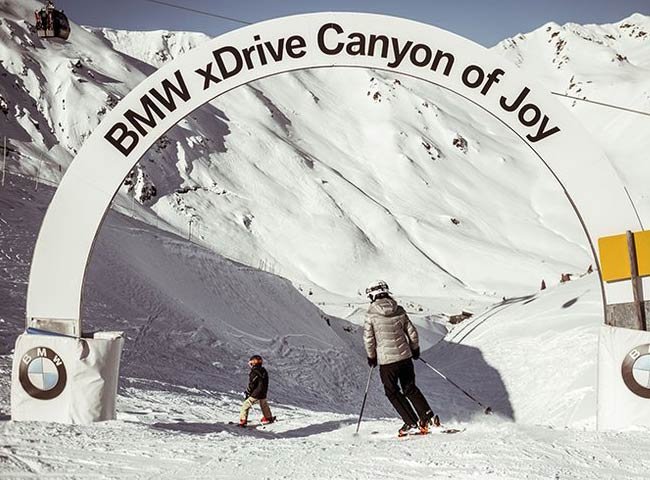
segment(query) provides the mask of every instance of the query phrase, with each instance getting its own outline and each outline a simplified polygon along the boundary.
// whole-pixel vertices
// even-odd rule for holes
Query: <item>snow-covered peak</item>
[[[549,23],[530,33],[505,40],[493,48],[497,52],[517,64],[532,77],[537,79],[551,91],[559,94],[645,112],[650,112],[650,17],[637,13],[616,23],[601,25],[580,25],[571,23],[560,26],[554,23]],[[573,99],[558,96],[558,100],[573,112],[592,133],[595,140],[601,143],[625,184],[642,218],[650,218],[650,198],[647,194],[647,180],[650,176],[650,165],[645,159],[650,148],[650,118],[646,116]]]
[[[523,68],[537,67],[535,73],[546,73],[543,80],[548,82],[548,71],[551,66],[556,70],[564,70],[564,76],[571,75],[572,70],[590,68],[590,73],[609,75],[619,73],[628,66],[643,67],[650,67],[650,56],[648,45],[650,41],[650,17],[638,13],[616,23],[600,25],[583,25],[572,23],[560,25],[554,22],[547,23],[532,32],[504,40],[493,47],[497,52],[503,50],[505,55]],[[603,72],[602,63],[612,63]],[[623,76],[635,71],[623,71]]]
[[[161,30],[155,31],[128,31],[105,28],[96,28],[85,27],[90,31],[105,38],[115,50],[143,61],[156,67],[160,67],[166,62],[179,56],[211,38],[203,33],[183,32],[173,32]]]
[[[482,112],[435,87],[395,75],[364,70],[332,69],[272,77],[232,91],[192,114],[158,141],[128,178],[117,202],[132,196],[147,209],[136,209],[135,215],[155,214],[179,233],[193,239],[232,259],[288,277],[321,307],[342,315],[354,315],[365,285],[374,278],[386,278],[397,293],[413,298],[415,309],[427,314],[456,310],[483,300],[523,294],[538,288],[542,279],[557,284],[562,273],[586,271],[591,261],[579,225],[556,183],[520,143]],[[41,168],[41,176],[57,181],[84,140],[111,107],[156,67],[208,39],[204,34],[173,32],[129,32],[73,26],[69,42],[39,40],[30,23],[37,2],[10,2],[2,7],[20,21],[3,20],[0,26],[2,60],[0,92],[8,113],[0,115],[0,127],[7,132],[11,148],[23,155],[9,165],[29,175]],[[550,25],[501,43],[495,49],[533,73],[552,90],[619,103],[648,102],[646,60],[650,43],[641,34],[649,19],[638,15],[612,26]],[[649,204],[642,181],[647,169],[637,162],[648,142],[633,118],[576,103],[574,109],[603,142],[642,210]]]

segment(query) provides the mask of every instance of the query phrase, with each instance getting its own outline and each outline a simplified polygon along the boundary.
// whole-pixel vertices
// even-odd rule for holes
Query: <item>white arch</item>
[[[81,299],[85,271],[95,239],[110,203],[126,176],[141,157],[160,136],[192,111],[223,93],[254,80],[293,70],[326,67],[362,67],[394,71],[433,83],[458,94],[489,112],[525,141],[561,184],[581,221],[598,262],[592,239],[640,227],[621,182],[602,152],[572,115],[532,79],[526,78],[513,64],[473,42],[432,26],[408,20],[380,15],[353,13],[319,13],[280,18],[245,27],[216,38],[164,66],[141,83],[109,113],[85,143],[66,172],[44,218],[32,261],[26,308],[27,319],[57,319],[80,320]],[[607,285],[607,303],[630,301],[624,292]],[[602,215],[604,204],[616,216]],[[509,111],[520,96],[522,101],[517,109]],[[589,183],[584,178],[585,172],[589,172]]]

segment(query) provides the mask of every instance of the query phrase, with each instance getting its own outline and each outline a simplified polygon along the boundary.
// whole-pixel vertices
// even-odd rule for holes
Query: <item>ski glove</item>
[[[420,349],[419,347],[415,349],[411,349],[412,357],[414,360],[418,360],[420,357]]]
[[[367,357],[367,361],[369,366],[372,367],[376,367],[377,365],[377,358]]]

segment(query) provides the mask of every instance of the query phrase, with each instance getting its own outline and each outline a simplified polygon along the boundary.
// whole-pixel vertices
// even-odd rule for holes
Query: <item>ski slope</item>
[[[643,433],[598,434],[591,431],[555,429],[543,426],[522,425],[486,417],[480,421],[452,424],[458,428],[468,428],[462,433],[397,439],[395,420],[369,418],[361,424],[360,436],[354,436],[356,420],[355,416],[314,411],[271,404],[280,421],[263,429],[240,429],[227,423],[233,416],[237,399],[223,394],[159,385],[127,385],[120,397],[118,420],[89,427],[2,422],[3,443],[0,449],[2,474],[7,478],[41,478],[52,477],[81,478],[257,478],[280,479],[320,478],[337,479],[402,479],[427,478],[482,479],[647,479],[650,449]]]
[[[446,426],[465,430],[459,434],[396,439],[400,423],[384,397],[376,371],[373,377],[365,417],[358,437],[353,435],[367,373],[358,326],[329,317],[330,327],[321,313],[284,279],[225,260],[195,243],[113,212],[103,229],[89,274],[85,317],[93,328],[124,328],[127,336],[115,421],[79,426],[8,422],[10,355],[0,356],[0,474],[8,478],[42,478],[48,476],[119,478],[305,478],[435,478],[643,478],[648,467],[645,432],[601,434],[594,431],[595,342],[600,321],[597,282],[593,274],[526,297],[506,299],[453,329],[422,356],[496,412],[490,417],[454,388],[417,362],[418,383]],[[3,272],[11,272],[10,281],[0,282],[3,307],[0,319],[7,350],[12,333],[21,329],[22,300],[34,234],[52,190],[42,185],[36,193],[31,182],[11,175],[8,189],[0,190],[3,225],[0,235]],[[242,430],[227,423],[236,419],[247,378],[246,359],[252,352],[264,354],[271,378],[270,401],[278,422],[263,429]],[[265,315],[274,325],[268,330],[259,320],[259,307],[282,310],[282,316]],[[256,292],[240,297],[253,285]]]
[[[113,105],[151,71],[205,39],[201,34],[178,32],[124,32],[75,26],[69,43],[42,42],[28,23],[39,2],[10,0],[0,3],[0,95],[8,113],[0,113],[0,131],[7,135],[11,151],[7,186],[0,189],[0,478],[308,478],[645,478],[650,467],[646,432],[595,433],[596,346],[602,308],[595,274],[585,274],[591,261],[581,232],[558,188],[522,147],[478,112],[430,86],[371,71],[304,72],[268,79],[224,95],[168,132],[140,163],[118,195],[100,234],[88,271],[83,317],[85,329],[126,331],[117,420],[89,426],[9,422],[9,376],[13,343],[23,327],[26,285],[35,236],[54,189],[32,179],[38,169],[42,180],[55,185],[85,138]],[[645,110],[650,109],[648,74],[650,18],[637,15],[607,26],[547,25],[493,47],[559,92],[592,97]],[[417,362],[418,384],[446,425],[463,433],[397,440],[399,425],[375,372],[360,436],[353,435],[368,372],[359,332],[366,304],[362,291],[368,281],[385,278],[421,330],[423,357],[496,412],[489,417],[459,391]],[[604,146],[644,218],[648,218],[648,129],[639,118],[563,99]],[[239,430],[227,424],[236,418],[247,379],[246,359],[255,353],[263,355],[271,376],[270,401],[279,423],[260,430]],[[447,317],[464,309],[476,315],[453,327]],[[572,282],[559,284],[561,273],[574,273]],[[188,220],[197,228],[188,242]],[[539,292],[542,278],[550,288]]]

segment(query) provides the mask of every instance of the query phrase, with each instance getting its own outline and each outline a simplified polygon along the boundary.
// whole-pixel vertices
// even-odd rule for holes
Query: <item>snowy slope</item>
[[[280,76],[232,92],[188,118],[150,151],[117,199],[118,210],[136,218],[110,212],[91,261],[83,311],[86,329],[122,329],[127,333],[116,421],[86,427],[7,422],[11,347],[23,326],[26,283],[36,232],[54,190],[12,173],[33,174],[43,158],[42,175],[55,183],[79,146],[107,109],[155,67],[202,41],[202,34],[124,32],[75,27],[69,43],[39,42],[29,24],[36,1],[0,3],[0,94],[9,106],[0,121],[13,149],[7,186],[0,195],[0,477],[237,478],[414,478],[645,478],[649,465],[644,433],[594,434],[596,337],[601,320],[597,280],[594,274],[557,286],[560,272],[583,273],[590,262],[581,235],[557,189],[517,142],[478,112],[432,87],[377,72],[336,70]],[[487,418],[475,404],[418,362],[418,383],[446,425],[467,430],[456,435],[394,440],[398,423],[374,374],[361,437],[352,437],[367,373],[358,326],[366,303],[358,291],[377,276],[386,278],[417,322],[424,340],[424,358],[496,411]],[[496,47],[526,68],[535,68],[553,90],[568,89],[573,75],[592,96],[602,93],[617,104],[647,90],[647,17],[634,16],[613,26],[548,26]],[[635,118],[577,104],[573,109],[598,136],[629,185],[634,200],[644,208],[644,126]],[[262,430],[237,430],[226,423],[236,417],[246,379],[246,360],[251,353],[262,353],[272,375],[270,403],[281,422]],[[453,328],[442,342],[444,313],[457,313],[463,307],[478,314]],[[629,65],[607,61],[614,52],[627,56]],[[189,243],[187,221],[194,216],[198,228]],[[567,39],[559,55],[556,37]],[[538,292],[542,277],[551,288]],[[350,323],[332,316],[349,316]]]
[[[374,278],[388,277],[398,293],[418,300],[425,316],[480,307],[503,296],[524,295],[544,280],[556,284],[562,272],[584,272],[590,263],[582,232],[559,188],[519,141],[483,113],[432,86],[387,74],[368,71],[334,69],[304,72],[267,79],[229,93],[192,115],[166,135],[139,165],[117,202],[128,206],[127,196],[132,194],[178,232],[187,234],[192,219],[195,239],[221,255],[287,277],[329,313],[356,318],[354,312],[364,300],[359,293]],[[3,120],[17,129],[34,128],[22,112],[31,112],[30,101],[46,104],[75,103],[74,111],[51,107],[43,119],[52,131],[51,144],[70,145],[61,156],[54,155],[33,133],[9,136],[11,147],[34,158],[20,158],[22,171],[34,171],[40,157],[48,158],[42,168],[48,178],[59,178],[58,164],[64,165],[112,103],[155,67],[206,39],[203,35],[161,32],[136,33],[75,27],[69,43],[39,42],[25,20],[36,3],[8,3],[2,48],[16,60],[6,66],[9,76],[0,78],[0,85],[9,101],[9,113]],[[9,95],[17,78],[27,85],[19,98]],[[136,208],[135,216],[157,222],[144,208]]]
[[[105,28],[82,27],[85,29],[105,39],[113,49],[158,68],[168,61],[211,39],[206,35],[202,33],[188,32],[153,31],[142,32],[117,30]]]
[[[518,65],[529,74],[537,78],[553,92],[588,99],[646,112],[650,111],[650,17],[638,13],[616,23],[605,25],[579,25],[571,23],[561,26],[551,22],[532,32],[503,41],[492,49]],[[650,167],[647,161],[647,153],[650,148],[650,121],[649,117],[569,99],[561,99],[593,134],[595,140],[601,143],[619,174],[626,184],[634,202],[646,224],[650,218],[650,197],[647,192],[647,180],[650,176]]]
[[[268,478],[424,478],[446,476],[457,478],[527,478],[618,479],[643,478],[648,467],[645,432],[606,434],[581,429],[593,425],[596,332],[600,323],[595,275],[522,298],[510,298],[469,321],[457,325],[443,342],[425,352],[423,357],[496,411],[489,418],[462,394],[417,363],[418,384],[448,427],[465,430],[455,435],[396,440],[395,433],[400,424],[388,406],[375,373],[360,437],[353,436],[367,371],[354,326],[330,329],[321,314],[282,279],[224,260],[200,246],[120,215],[111,214],[102,231],[89,276],[85,316],[90,328],[123,328],[127,335],[116,421],[86,426],[7,421],[10,356],[0,356],[0,475],[9,478],[41,478],[48,476],[119,478],[242,478],[258,475]],[[21,327],[25,283],[35,231],[53,190],[42,187],[34,193],[32,182],[11,175],[8,188],[0,189],[0,257],[1,339],[10,340]],[[227,423],[237,417],[246,356],[251,350],[263,353],[272,376],[271,407],[281,421],[264,429],[242,431]]]
[[[86,329],[122,329],[128,333],[122,371],[124,375],[191,387],[239,392],[246,375],[246,362],[251,353],[261,353],[272,367],[274,399],[283,403],[350,413],[355,411],[366,373],[360,328],[321,313],[284,279],[225,260],[210,251],[171,234],[120,215],[112,214],[101,232],[88,275],[84,316]],[[442,332],[433,325],[422,325],[423,349],[437,343],[423,355],[462,385],[468,386],[502,417],[520,422],[593,427],[596,343],[600,309],[596,275],[592,274],[552,289],[519,298],[511,298],[452,328],[450,334],[441,343]],[[0,189],[0,204],[7,207],[0,217],[4,227],[0,232],[0,270],[4,272],[0,292],[4,299],[0,325],[5,353],[23,324],[24,293],[31,250],[44,208],[51,197],[51,189],[32,190],[32,183],[11,175],[8,188]],[[419,364],[420,383],[443,418],[469,421],[477,413],[476,406]],[[389,407],[376,386],[370,412],[389,412]],[[552,377],[576,356],[582,360],[562,381]],[[558,407],[552,412],[542,407],[552,402]]]
[[[517,298],[511,298],[493,306],[485,312],[456,326],[443,341],[427,352],[425,357],[461,385],[468,386],[477,398],[502,414],[512,413],[511,418],[520,423],[542,424],[558,427],[595,428],[597,351],[598,335],[602,317],[597,276],[592,274],[548,290]],[[460,394],[439,378],[432,377],[427,386],[447,409],[445,417],[457,416],[467,409],[477,412],[476,405]]]
[[[125,396],[120,398],[119,420],[89,427],[16,422],[0,422],[1,473],[8,478],[45,478],[50,477],[83,478],[175,479],[180,478],[207,479],[279,478],[286,479],[411,479],[438,478],[501,480],[596,479],[640,480],[648,476],[650,448],[643,432],[602,434],[576,430],[558,430],[537,426],[527,426],[489,421],[452,425],[467,430],[459,434],[395,439],[396,422],[385,419],[369,419],[361,425],[360,436],[354,437],[355,416],[273,406],[282,420],[266,429],[242,430],[227,424],[233,413],[233,398],[188,389],[178,389],[174,391],[127,387]]]
[[[156,68],[150,65],[114,50],[106,39],[73,24],[72,41],[39,40],[33,26],[33,10],[40,7],[40,2],[28,0],[19,2],[11,1],[0,3],[0,97],[6,106],[0,118],[0,130],[7,135],[10,151],[9,168],[34,176],[38,170],[41,179],[57,182],[76,152],[108,111],[125,95]],[[175,190],[182,182],[177,165],[177,152],[172,148],[177,137],[173,132],[168,136],[161,138],[145,157],[129,179],[121,193],[122,200],[136,189],[136,197],[145,203],[153,194],[162,195]],[[198,135],[219,134],[208,144],[211,151],[220,151],[223,147],[222,137],[228,129],[221,119],[222,114],[213,108],[206,108],[176,128],[179,138],[186,138],[190,131]],[[151,180],[155,179],[155,189]]]
[[[542,279],[553,286],[562,272],[584,273],[590,262],[580,230],[557,186],[518,141],[472,106],[460,103],[435,87],[373,71],[332,69],[276,77],[230,92],[185,120],[149,152],[121,193],[117,204],[128,205],[128,195],[136,195],[139,207],[129,214],[186,235],[192,218],[194,239],[212,251],[287,278],[311,301],[327,311],[360,323],[366,303],[361,292],[371,278],[388,278],[422,328],[426,346],[433,344],[442,332],[434,320],[465,307],[478,311],[501,297],[513,298],[535,291]],[[40,166],[42,176],[56,180],[75,151],[109,107],[154,68],[206,39],[200,34],[157,32],[124,32],[75,26],[69,43],[39,41],[28,20],[37,2],[4,2],[1,28],[4,76],[0,76],[0,93],[8,104],[7,114],[0,117],[13,150],[20,153],[9,166],[27,175]],[[135,278],[129,288],[95,288],[96,295],[86,295],[87,301],[105,302],[101,315],[87,305],[86,321],[93,324],[93,317],[140,319],[165,338],[173,337],[155,312],[177,319],[170,331],[194,331],[202,321],[211,321],[216,309],[227,311],[231,321],[239,313],[231,308],[232,296],[205,303],[220,280],[211,274],[218,256],[176,278],[165,273],[184,269],[183,247],[162,241],[154,254],[149,242],[132,235],[100,244],[106,255],[92,260],[91,269],[112,271],[115,262],[130,266],[121,276]],[[592,48],[602,49],[603,38],[630,60],[625,80],[644,89],[647,50],[643,33],[648,18],[635,16],[612,27],[549,26],[496,47],[524,67],[529,57],[550,80],[586,65]],[[622,76],[617,63],[581,74],[614,82]],[[168,302],[134,305],[127,293],[142,289],[149,298],[168,297]],[[268,328],[292,331],[297,324],[283,325],[278,312]],[[599,135],[613,152],[618,140],[612,136]],[[558,59],[559,52],[575,43],[573,56]],[[169,261],[159,265],[154,259],[167,248]],[[12,309],[14,319],[20,315],[20,294]],[[196,334],[210,339],[215,324]],[[629,174],[628,178],[643,178],[643,166]],[[179,306],[175,300],[179,294],[193,300]],[[109,311],[113,302],[122,306],[116,315]],[[561,48],[548,46],[567,36]],[[232,288],[251,291],[247,283]],[[279,312],[293,303],[286,299]],[[115,247],[125,241],[131,248]]]
[[[118,329],[126,332],[127,338],[121,371],[123,375],[180,385],[240,394],[247,384],[248,358],[253,354],[261,354],[267,361],[272,374],[273,398],[285,404],[298,404],[318,409],[349,412],[357,408],[357,391],[364,386],[365,364],[359,328],[323,314],[284,279],[225,259],[184,239],[121,215],[111,214],[102,230],[87,277],[84,328],[89,331]],[[11,175],[8,185],[0,191],[1,218],[0,243],[1,298],[0,325],[2,352],[9,352],[24,323],[24,296],[29,263],[36,233],[53,190],[44,188],[34,192],[32,183]],[[386,406],[373,400],[370,406],[378,412],[386,411]]]
[[[452,99],[436,89],[377,72],[302,72],[256,83],[252,96],[241,89],[215,101],[232,120],[242,119],[227,138],[227,151],[220,155],[219,171],[240,194],[235,207],[207,200],[200,190],[189,194],[184,200],[196,207],[199,220],[221,208],[235,209],[231,214],[251,231],[234,231],[238,248],[220,244],[224,229],[201,224],[201,232],[209,244],[228,255],[284,274],[297,281],[305,280],[348,297],[364,280],[336,270],[336,264],[354,264],[359,272],[389,272],[404,294],[438,296],[441,287],[455,290],[457,278],[473,291],[509,296],[525,294],[549,276],[556,282],[561,269],[579,272],[590,262],[587,254],[575,250],[573,243],[585,243],[556,186],[538,169],[522,166],[528,154],[487,118]],[[550,90],[646,110],[650,108],[648,17],[636,14],[611,26],[545,25],[534,32],[504,41],[494,48],[549,86]],[[642,116],[559,98],[580,117],[603,145],[626,184],[642,218],[650,216],[643,180],[650,174],[643,159],[648,148],[647,119]],[[115,48],[151,62],[161,63],[124,32],[102,31]],[[276,188],[277,178],[285,175],[282,185],[317,181],[304,196],[292,191],[289,202]],[[253,185],[264,190],[263,199],[273,198],[276,211],[268,212],[242,191]],[[183,41],[178,36],[163,34],[171,58],[197,39],[194,35]],[[292,159],[279,165],[277,158],[293,158],[313,169],[312,179],[295,170]],[[453,277],[431,282],[432,268],[442,268]],[[335,228],[320,223],[333,216],[353,220],[352,230],[335,217]],[[461,137],[468,140],[468,150],[462,156],[453,142]],[[290,232],[280,236],[285,251],[278,251],[275,224]],[[382,236],[389,229],[399,231],[377,246],[377,223]],[[313,256],[313,247],[327,243],[325,255]],[[265,104],[259,109],[249,110],[262,92]],[[166,218],[170,217],[164,201],[154,206]],[[336,185],[338,178],[325,176],[329,171],[354,185]],[[458,248],[466,258],[463,267],[454,262]],[[258,167],[261,148],[264,161],[271,156],[262,173]],[[152,31],[150,41],[158,49],[160,34]],[[314,119],[328,126],[327,136],[322,135]],[[337,202],[334,214],[327,210],[330,198]],[[394,260],[409,270],[406,280]],[[452,218],[461,221],[457,230],[448,223]],[[213,176],[208,168],[197,182]],[[470,301],[471,293],[461,290],[460,296]],[[397,220],[382,223],[386,213]],[[351,285],[341,287],[344,274]],[[291,206],[306,205],[309,213]],[[429,160],[436,158],[439,164],[432,168]],[[251,134],[263,145],[253,145]],[[540,261],[537,248],[546,251]],[[328,311],[342,313],[326,303]],[[243,165],[250,156],[253,166]],[[463,219],[465,211],[475,218]],[[420,273],[424,261],[428,271]],[[559,262],[548,266],[549,258]],[[374,118],[371,126],[364,118]]]

